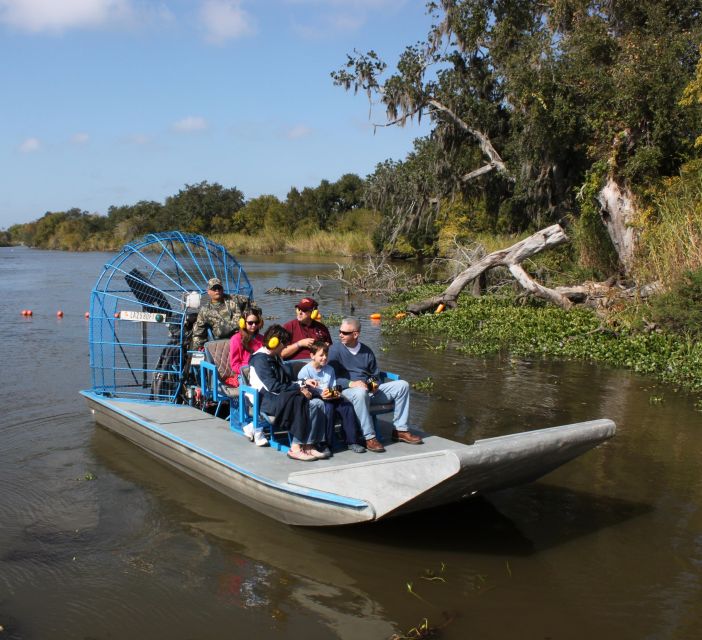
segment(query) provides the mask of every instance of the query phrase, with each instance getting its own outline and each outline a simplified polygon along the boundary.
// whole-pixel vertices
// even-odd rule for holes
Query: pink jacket
[[[234,386],[238,386],[238,381],[237,377],[240,371],[241,367],[247,365],[249,361],[251,353],[257,351],[263,344],[263,337],[258,333],[254,335],[249,343],[249,347],[250,351],[246,350],[243,346],[241,338],[241,333],[237,332],[230,338],[230,353],[229,357],[230,367],[233,373],[234,384],[231,377],[227,382]]]

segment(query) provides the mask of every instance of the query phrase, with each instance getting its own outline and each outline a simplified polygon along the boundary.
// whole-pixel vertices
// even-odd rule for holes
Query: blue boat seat
[[[240,369],[239,380],[239,392],[237,424],[234,423],[235,417],[230,413],[230,422],[232,429],[242,432],[245,424],[252,423],[255,430],[262,429],[268,433],[270,446],[284,452],[289,450],[290,444],[290,436],[288,430],[276,430],[275,421],[275,416],[263,413],[260,408],[260,392],[250,385],[250,366],[245,366]],[[296,379],[300,369],[309,361],[305,360],[294,360],[285,362],[284,366],[288,369],[292,378]]]
[[[238,401],[239,395],[238,388],[225,384],[225,380],[233,375],[229,362],[229,339],[207,341],[204,346],[205,359],[200,365],[200,384],[203,396],[203,409],[208,401],[216,404],[215,416],[217,416],[222,406],[226,403],[230,404],[230,414]]]
[[[243,433],[243,426],[252,422],[255,430],[261,428],[267,432],[271,446],[281,451],[288,451],[290,444],[290,437],[288,431],[276,430],[275,423],[275,416],[264,414],[260,408],[260,392],[250,385],[250,367],[245,366],[241,368],[239,376],[239,387],[238,412],[230,412],[230,423],[233,430]],[[380,415],[394,412],[394,402],[371,404],[370,412],[379,438],[378,425],[378,416]],[[309,362],[308,360],[290,360],[283,363],[288,368],[292,378],[296,379],[299,372],[303,366]],[[389,380],[397,380],[401,379],[396,373],[382,371],[380,376],[382,381]]]

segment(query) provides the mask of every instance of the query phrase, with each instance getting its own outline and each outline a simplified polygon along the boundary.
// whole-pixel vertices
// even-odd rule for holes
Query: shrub
[[[683,274],[682,278],[667,292],[658,296],[652,300],[651,306],[652,320],[665,327],[674,331],[687,333],[694,336],[702,336],[702,269],[694,271],[689,271]]]

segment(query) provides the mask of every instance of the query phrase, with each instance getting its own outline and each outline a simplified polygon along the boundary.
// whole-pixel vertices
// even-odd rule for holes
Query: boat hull
[[[83,395],[95,415],[96,422],[125,438],[165,463],[251,508],[284,523],[307,526],[332,526],[374,521],[462,500],[471,496],[533,481],[613,436],[616,429],[611,420],[598,420],[477,441],[470,446],[428,434],[422,447],[387,442],[387,452],[381,455],[344,452],[328,460],[306,465],[292,460],[269,448],[258,448],[230,429],[227,422],[187,406],[123,401],[84,391]]]

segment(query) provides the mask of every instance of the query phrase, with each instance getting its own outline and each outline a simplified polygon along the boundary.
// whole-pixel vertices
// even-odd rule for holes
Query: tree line
[[[152,201],[140,201],[133,205],[110,206],[106,216],[73,208],[66,211],[47,212],[40,219],[24,224],[16,224],[0,234],[0,244],[23,244],[34,248],[73,250],[113,250],[138,237],[152,232],[175,229],[186,232],[207,234],[220,233],[237,233],[255,235],[261,231],[309,232],[314,229],[331,230],[344,227],[352,213],[360,211],[363,203],[364,180],[354,174],[346,174],[334,183],[323,179],[317,187],[292,188],[284,201],[272,195],[264,195],[247,200],[239,189],[205,181],[192,185],[186,185],[175,195],[167,197],[163,203]]]

